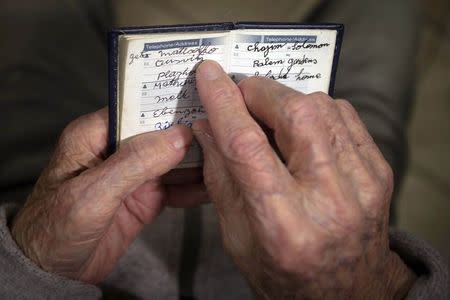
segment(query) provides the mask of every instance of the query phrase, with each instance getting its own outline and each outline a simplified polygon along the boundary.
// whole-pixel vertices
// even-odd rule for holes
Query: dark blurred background
[[[417,60],[418,65],[417,78],[418,87],[416,95],[416,102],[409,129],[410,157],[409,168],[400,195],[398,204],[399,222],[399,227],[410,231],[427,240],[443,254],[450,261],[450,0],[434,0],[428,1],[422,0],[422,20],[423,24],[420,34],[420,48]]]

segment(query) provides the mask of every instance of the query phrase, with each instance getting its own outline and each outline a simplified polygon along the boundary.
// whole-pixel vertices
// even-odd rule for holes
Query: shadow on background
[[[416,102],[409,130],[409,140],[411,153],[409,167],[397,205],[399,221],[399,227],[415,234],[428,241],[435,247],[450,261],[450,133],[450,18],[450,2],[445,0],[423,1],[423,23],[420,40],[420,49],[418,57],[417,88]]]

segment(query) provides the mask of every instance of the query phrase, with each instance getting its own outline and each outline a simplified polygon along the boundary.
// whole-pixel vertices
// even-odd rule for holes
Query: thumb
[[[131,193],[144,183],[158,178],[176,166],[184,157],[192,140],[192,135],[191,130],[184,126],[175,126],[167,130],[150,132],[133,137],[121,144],[119,150],[108,158],[105,162],[98,166],[83,173],[79,176],[72,179],[91,186],[93,192],[101,193],[101,198],[109,202],[111,198],[120,201]]]

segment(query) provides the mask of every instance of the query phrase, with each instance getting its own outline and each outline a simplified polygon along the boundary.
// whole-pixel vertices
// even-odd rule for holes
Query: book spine
[[[107,149],[108,155],[112,154],[116,150],[117,144],[117,130],[118,128],[117,123],[118,119],[117,100],[117,93],[118,59],[118,33],[113,31],[108,33],[108,64],[109,68],[108,73],[108,107],[109,111],[108,130],[108,142]]]
[[[329,89],[328,93],[330,97],[334,97],[334,91],[337,74],[338,63],[339,61],[342,44],[344,32],[344,25],[339,25],[337,29],[335,48],[332,67],[330,81]]]

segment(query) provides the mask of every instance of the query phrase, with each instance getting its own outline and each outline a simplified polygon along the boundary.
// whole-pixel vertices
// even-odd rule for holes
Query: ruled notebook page
[[[200,102],[196,87],[195,70],[196,65],[205,59],[216,60],[236,82],[251,76],[263,76],[271,78],[304,93],[309,93],[317,91],[328,92],[329,88],[336,40],[337,30],[295,29],[238,29],[238,30],[219,32],[199,32],[134,35],[125,35],[119,39],[118,102],[118,132],[119,142],[135,135],[149,131],[164,130],[178,124],[189,126],[196,120],[208,117]],[[194,141],[185,158],[177,167],[182,168],[202,166],[201,150],[198,144]]]
[[[229,49],[227,36],[225,32],[203,33],[195,33],[182,33],[141,35],[136,37],[128,37],[126,41],[127,45],[124,49],[126,53],[124,61],[119,62],[119,69],[120,79],[124,83],[118,85],[123,89],[119,91],[120,127],[120,140],[126,139],[137,134],[158,130],[164,130],[178,124],[190,126],[194,120],[206,118],[206,113],[200,103],[196,87],[195,72],[195,66],[200,62],[206,59],[214,60],[226,68]],[[194,167],[202,165],[202,158],[198,143],[194,141],[183,161],[179,164],[178,168]]]
[[[228,70],[232,77],[237,81],[250,76],[265,76],[276,80],[292,88],[305,93],[320,91],[328,93],[330,82],[337,32],[333,30],[295,29],[286,29],[282,30],[276,29],[242,29],[230,33],[232,39],[231,46],[231,55]]]

